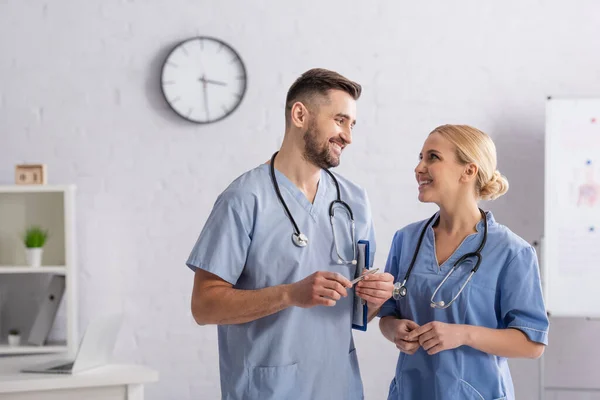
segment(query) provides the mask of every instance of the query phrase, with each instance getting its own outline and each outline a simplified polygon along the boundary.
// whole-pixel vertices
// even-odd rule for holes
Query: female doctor
[[[421,202],[434,202],[440,209],[430,219],[414,223],[399,230],[394,236],[385,270],[395,277],[395,295],[383,305],[379,313],[381,331],[400,351],[395,374],[390,386],[388,400],[405,399],[515,399],[514,389],[507,361],[511,357],[539,358],[547,345],[548,322],[543,299],[535,250],[523,239],[495,220],[491,212],[480,210],[478,200],[492,200],[507,192],[508,182],[496,169],[496,150],[493,142],[486,134],[470,126],[458,125],[444,125],[435,129],[425,141],[415,173]]]

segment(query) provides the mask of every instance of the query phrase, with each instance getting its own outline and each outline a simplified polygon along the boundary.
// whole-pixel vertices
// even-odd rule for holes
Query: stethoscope
[[[325,169],[325,171],[332,179],[335,184],[337,193],[337,199],[332,201],[329,208],[330,222],[332,227],[335,251],[336,251],[338,257],[337,264],[357,264],[356,255],[355,228],[355,224],[352,210],[348,204],[341,200],[340,188],[337,180],[329,170]],[[351,235],[353,254],[353,259],[349,261],[343,258],[340,254],[337,244],[337,240],[334,227],[334,216],[335,212],[334,207],[337,203],[345,208],[349,215],[351,223]],[[308,244],[308,237],[300,231],[280,192],[278,184],[275,175],[274,165],[276,156],[279,152],[275,152],[271,158],[270,167],[270,173],[273,185],[275,189],[277,196],[282,204],[285,211],[294,228],[294,232],[292,235],[292,242],[298,247],[306,247]]]
[[[481,252],[486,242],[487,238],[488,225],[487,224],[487,217],[484,211],[480,209],[479,210],[484,220],[484,231],[483,238],[478,249],[474,252],[466,253],[455,262],[452,268],[441,282],[436,288],[430,299],[430,306],[433,308],[446,309],[454,302],[477,271],[481,263],[482,259]],[[451,301],[447,304],[442,300],[438,302],[434,301],[436,294],[456,269],[458,268],[459,264],[470,257],[475,257],[477,260],[468,278]],[[436,216],[438,214],[434,214],[427,222],[422,230],[414,253],[409,267],[402,283],[398,282],[394,285],[393,298],[397,300],[406,296],[407,292],[406,283],[409,278],[421,246],[422,241],[428,227]]]

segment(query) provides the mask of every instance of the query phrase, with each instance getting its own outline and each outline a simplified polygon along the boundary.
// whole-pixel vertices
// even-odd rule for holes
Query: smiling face
[[[461,164],[457,159],[455,146],[438,133],[431,133],[426,140],[419,156],[420,161],[415,169],[415,176],[420,188],[418,197],[421,202],[432,202],[440,206],[444,203],[451,202],[468,194],[475,195],[474,180],[478,168],[473,164]]]
[[[310,113],[308,125],[303,137],[304,143],[304,158],[318,167],[327,169],[337,167],[340,163],[341,155],[346,146],[352,142],[352,130],[356,122],[356,101],[346,92],[339,90],[330,90]]]

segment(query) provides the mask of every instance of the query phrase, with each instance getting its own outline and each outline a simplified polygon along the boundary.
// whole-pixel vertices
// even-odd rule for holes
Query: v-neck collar
[[[483,233],[485,220],[481,218],[476,225],[476,232],[470,234],[463,239],[463,240],[450,256],[440,265],[437,256],[434,227],[439,217],[439,210],[432,222],[427,229],[427,237],[433,249],[432,264],[432,269],[436,274],[446,273],[448,269],[452,268],[453,263],[466,252],[460,250],[475,238],[479,238]],[[488,227],[488,233],[491,226],[495,221],[491,212],[489,211],[484,211],[486,215]]]
[[[321,169],[320,172],[320,176],[315,197],[313,203],[311,203],[302,191],[284,174],[274,167],[276,181],[280,189],[284,189],[301,205],[303,209],[307,211],[312,218],[316,221],[317,217],[317,212],[327,191],[327,179],[326,172]],[[270,164],[264,164],[269,175],[269,181],[272,185],[270,174]]]

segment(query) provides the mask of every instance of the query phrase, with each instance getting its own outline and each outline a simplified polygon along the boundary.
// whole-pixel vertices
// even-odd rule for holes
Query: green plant
[[[17,329],[10,329],[9,332],[10,335],[19,335],[20,333],[21,332]]]
[[[26,230],[24,237],[24,243],[27,248],[39,248],[43,247],[48,237],[48,231],[43,229],[38,226],[32,226]]]

